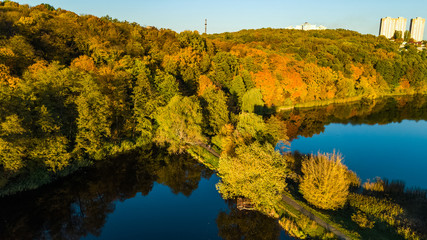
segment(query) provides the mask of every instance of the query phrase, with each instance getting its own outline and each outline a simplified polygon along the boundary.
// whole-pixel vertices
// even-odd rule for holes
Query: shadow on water
[[[206,185],[206,181],[213,176],[214,172],[206,168],[188,155],[169,155],[160,149],[150,149],[140,153],[134,153],[98,162],[92,167],[84,169],[37,190],[25,192],[0,199],[0,239],[72,239],[104,237],[112,228],[121,227],[114,224],[106,224],[119,212],[120,219],[125,225],[134,224],[135,215],[140,215],[139,207],[143,207],[143,212],[146,216],[138,220],[138,225],[143,227],[139,229],[131,227],[129,229],[134,232],[126,236],[110,235],[110,238],[120,237],[143,236],[147,239],[165,239],[154,232],[146,229],[163,229],[174,232],[187,231],[191,232],[191,223],[195,223],[184,213],[196,214],[198,206],[190,204],[172,203],[186,201],[199,187],[201,180],[205,179],[202,189],[202,194],[209,197],[218,194],[212,184]],[[218,213],[217,220],[219,231],[215,227],[198,231],[213,231],[208,234],[213,238],[236,239],[279,239],[281,231],[275,220],[256,212],[243,213],[238,211],[233,204],[227,206],[221,199],[213,201],[197,195],[191,202],[205,201],[200,205],[213,204],[222,206],[207,207],[213,215],[212,220]],[[158,222],[151,220],[166,218],[171,219],[180,219],[181,223],[177,223],[179,228],[180,224],[189,225],[188,229],[176,229],[172,226],[157,226]],[[166,201],[173,206],[184,206],[185,209],[177,209],[166,214],[158,211]],[[172,194],[163,194],[165,187],[155,187],[160,185],[167,186]],[[117,210],[124,206],[131,211],[122,216],[123,211]],[[194,239],[200,238],[194,230]],[[168,198],[157,202],[160,193],[160,198]],[[163,209],[173,209],[170,205]],[[160,224],[169,222],[160,220]],[[143,205],[149,203],[154,205]],[[136,201],[136,205],[131,204]]]
[[[153,184],[157,182],[168,186],[173,193],[188,196],[196,189],[201,178],[208,178],[214,173],[185,155],[170,156],[158,150],[150,150],[140,154],[133,154],[103,161],[98,163],[93,167],[82,170],[70,176],[35,191],[31,191],[0,199],[0,239],[78,239],[89,234],[99,236],[106,221],[107,215],[115,211],[116,201],[122,201],[135,197],[138,192],[144,196],[149,194],[153,188]]]
[[[285,235],[281,228],[276,220],[265,215],[257,211],[239,210],[236,207],[236,201],[227,201],[231,210],[228,212],[221,211],[218,215],[216,222],[218,227],[219,235],[221,238],[229,240],[238,240],[243,239],[252,240],[289,239],[295,239]]]

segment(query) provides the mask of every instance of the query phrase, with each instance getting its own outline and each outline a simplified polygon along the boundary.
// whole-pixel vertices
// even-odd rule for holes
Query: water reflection
[[[288,121],[288,134],[291,141],[291,148],[296,159],[295,166],[290,166],[294,169],[299,169],[301,155],[298,151],[304,154],[338,151],[343,154],[345,164],[363,180],[374,179],[377,175],[385,180],[381,191],[354,190],[366,196],[373,196],[379,199],[391,199],[402,207],[404,211],[403,219],[407,217],[411,228],[419,233],[423,240],[427,235],[427,208],[426,191],[421,189],[427,189],[427,179],[425,173],[427,166],[425,151],[425,145],[427,138],[427,96],[404,96],[371,101],[365,101],[349,104],[339,104],[307,109],[297,109],[280,113],[283,118]],[[361,239],[370,238],[376,234],[376,229],[363,231]],[[345,228],[352,229],[355,223],[351,222]],[[342,216],[337,215],[336,221],[340,223]],[[393,179],[387,182],[384,178]],[[344,215],[348,209],[343,209]],[[390,232],[397,231],[392,228]]]
[[[413,96],[407,96],[393,97],[375,100],[366,100],[353,103],[339,104],[335,104],[324,107],[320,107],[296,109],[280,113],[280,116],[287,121],[287,135],[291,141],[299,136],[307,137],[311,137],[316,134],[320,134],[325,130],[325,126],[331,123],[339,123],[356,125],[363,124],[370,124],[368,125],[378,124],[382,125],[394,122],[400,122],[403,120],[427,120],[427,95],[415,95]]]
[[[94,167],[83,170],[35,191],[26,192],[0,200],[0,239],[79,239],[83,238],[122,239],[169,239],[173,238],[198,239],[231,239],[224,229],[224,224],[239,226],[239,236],[243,236],[247,239],[258,239],[257,236],[272,236],[264,239],[279,239],[280,229],[275,221],[259,213],[239,214],[233,205],[228,205],[219,195],[214,186],[218,179],[213,172],[186,155],[169,155],[157,149],[149,149],[141,153],[123,156],[97,163]],[[221,229],[218,237],[218,226]],[[214,225],[217,218],[218,225]]]
[[[238,240],[242,239],[253,240],[264,240],[279,239],[280,237],[281,229],[277,222],[277,220],[270,218],[263,214],[256,211],[245,211],[247,210],[239,211],[234,205],[229,213],[225,212],[221,212],[219,213],[216,221],[218,226],[219,232],[219,236],[224,239],[229,240]]]
[[[176,194],[181,193],[188,197],[196,189],[202,177],[208,178],[214,173],[196,162],[186,155],[170,156],[161,152],[154,153],[150,150],[141,155],[125,156],[99,163],[93,168],[84,170],[72,175],[61,181],[35,191],[16,195],[1,200],[0,219],[0,239],[78,239],[89,234],[99,236],[106,221],[107,215],[115,211],[115,202],[135,197],[136,193],[149,194],[155,181],[167,185]]]

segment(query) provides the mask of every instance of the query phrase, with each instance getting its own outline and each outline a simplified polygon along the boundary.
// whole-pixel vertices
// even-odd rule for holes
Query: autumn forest
[[[280,210],[282,196],[288,194],[327,214],[349,205],[352,211],[339,215],[363,229],[372,229],[376,220],[381,223],[378,231],[391,228],[395,229],[395,235],[408,239],[416,239],[426,233],[417,232],[415,225],[401,218],[402,208],[398,204],[374,194],[360,194],[354,189],[363,188],[357,176],[342,164],[339,153],[321,153],[309,156],[290,154],[281,155],[273,148],[279,140],[285,143],[293,136],[292,125],[280,111],[301,105],[308,106],[338,102],[364,101],[395,95],[427,94],[427,50],[419,51],[413,44],[404,47],[381,36],[365,35],[345,29],[314,31],[275,29],[242,30],[234,33],[202,34],[195,31],[176,32],[117,20],[107,16],[101,18],[90,15],[81,15],[45,4],[32,7],[4,0],[0,5],[0,195],[4,196],[35,188],[107,158],[138,151],[154,144],[172,154],[189,153],[217,172],[222,181],[216,187],[223,197],[231,199],[238,197],[250,198],[255,209],[280,220],[282,227],[295,237],[302,238],[309,237],[311,230],[295,223],[290,215]],[[387,188],[387,183],[379,181],[365,185],[365,192],[376,192],[375,188]],[[355,230],[346,231],[344,226],[342,232],[350,236],[362,236]],[[327,238],[332,233],[325,232],[310,234],[319,238]],[[376,204],[384,207],[382,213],[370,208]],[[316,191],[329,193],[325,197]],[[323,176],[323,183],[315,182]],[[334,179],[341,179],[332,186]]]

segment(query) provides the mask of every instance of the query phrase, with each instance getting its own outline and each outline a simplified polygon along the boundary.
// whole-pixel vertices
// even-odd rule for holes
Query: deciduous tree
[[[213,88],[214,87],[208,87],[202,96],[202,106],[204,110],[204,117],[205,121],[209,125],[205,127],[208,133],[212,135],[214,134],[218,134],[223,126],[229,122],[229,113],[227,103],[227,98],[225,94],[222,90]]]
[[[190,97],[174,96],[167,105],[159,110],[155,117],[156,120],[159,126],[156,132],[156,135],[154,141],[163,146],[167,145],[170,152],[183,152],[188,147],[194,145],[202,144],[206,142],[206,139],[203,135],[201,126],[203,118],[199,103],[196,97]]]
[[[332,153],[334,154],[324,154],[318,153],[318,155],[312,155],[305,160],[302,164],[302,169],[303,177],[300,186],[300,191],[308,202],[319,208],[326,209],[330,209],[334,210],[343,207],[346,202],[349,191],[350,180],[348,177],[348,170],[346,166],[342,164],[342,158],[340,154]]]
[[[287,167],[283,156],[274,151],[274,147],[267,143],[262,145],[258,142],[253,142],[252,144],[239,146],[236,150],[236,156],[223,155],[220,159],[218,171],[221,178],[221,182],[217,184],[217,189],[225,199],[229,199],[237,197],[244,197],[251,200],[255,207],[267,209],[274,207],[281,199],[286,187]]]
[[[253,88],[244,94],[242,100],[242,111],[253,113],[254,112],[260,114],[262,113],[264,107],[264,103],[262,94],[260,89],[256,88]]]

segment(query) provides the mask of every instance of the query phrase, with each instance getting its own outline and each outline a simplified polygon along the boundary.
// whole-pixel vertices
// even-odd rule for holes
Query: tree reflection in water
[[[153,148],[137,153],[99,162],[94,167],[81,170],[74,174],[42,188],[8,197],[0,200],[0,239],[77,239],[89,235],[100,236],[109,214],[115,211],[116,201],[122,201],[135,197],[138,192],[145,196],[149,194],[153,188],[155,182],[168,186],[175,195],[181,193],[188,197],[198,188],[199,183],[202,178],[210,178],[213,173],[187,155],[175,155],[171,156],[161,150]],[[383,124],[410,119],[414,120],[427,119],[427,96],[409,96],[341,105],[333,105],[326,107],[310,109],[295,109],[289,112],[280,113],[283,119],[288,120],[288,134],[291,140],[300,135],[305,136],[311,136],[324,130],[324,126],[332,122],[338,122],[356,124]],[[225,239],[278,239],[280,235],[280,229],[275,220],[257,212],[251,211],[239,211],[233,206],[229,212],[220,212],[217,218],[219,236]],[[425,195],[421,197],[419,193],[416,198],[412,196],[397,199],[409,213],[417,213],[418,221],[426,223],[426,205]],[[396,191],[389,191],[385,195],[396,194]]]
[[[280,238],[281,228],[277,222],[277,220],[269,217],[261,213],[256,211],[238,210],[235,205],[232,201],[228,201],[231,209],[229,213],[224,212],[220,212],[216,220],[219,232],[220,237],[226,240],[238,240],[242,239],[253,240],[257,239],[258,240],[272,240]]]
[[[138,193],[148,195],[152,189],[155,181],[168,186],[174,194],[181,193],[188,197],[196,189],[201,178],[209,178],[213,173],[187,155],[179,155],[171,156],[159,150],[151,149],[139,154],[133,154],[119,157],[97,163],[94,167],[82,170],[68,177],[36,191],[28,192],[5,198],[0,200],[1,207],[0,212],[0,239],[78,239],[89,234],[99,237],[108,215],[114,211],[117,200],[122,201],[134,197]]]
[[[414,95],[412,96],[403,96],[372,100],[366,100],[353,103],[335,104],[325,106],[309,108],[298,108],[288,111],[284,111],[279,113],[282,119],[287,120],[287,134],[291,142],[299,136],[308,137],[321,133],[325,130],[325,126],[331,123],[339,123],[356,125],[363,124],[388,124],[394,122],[400,122],[403,120],[427,120],[427,95]]]

